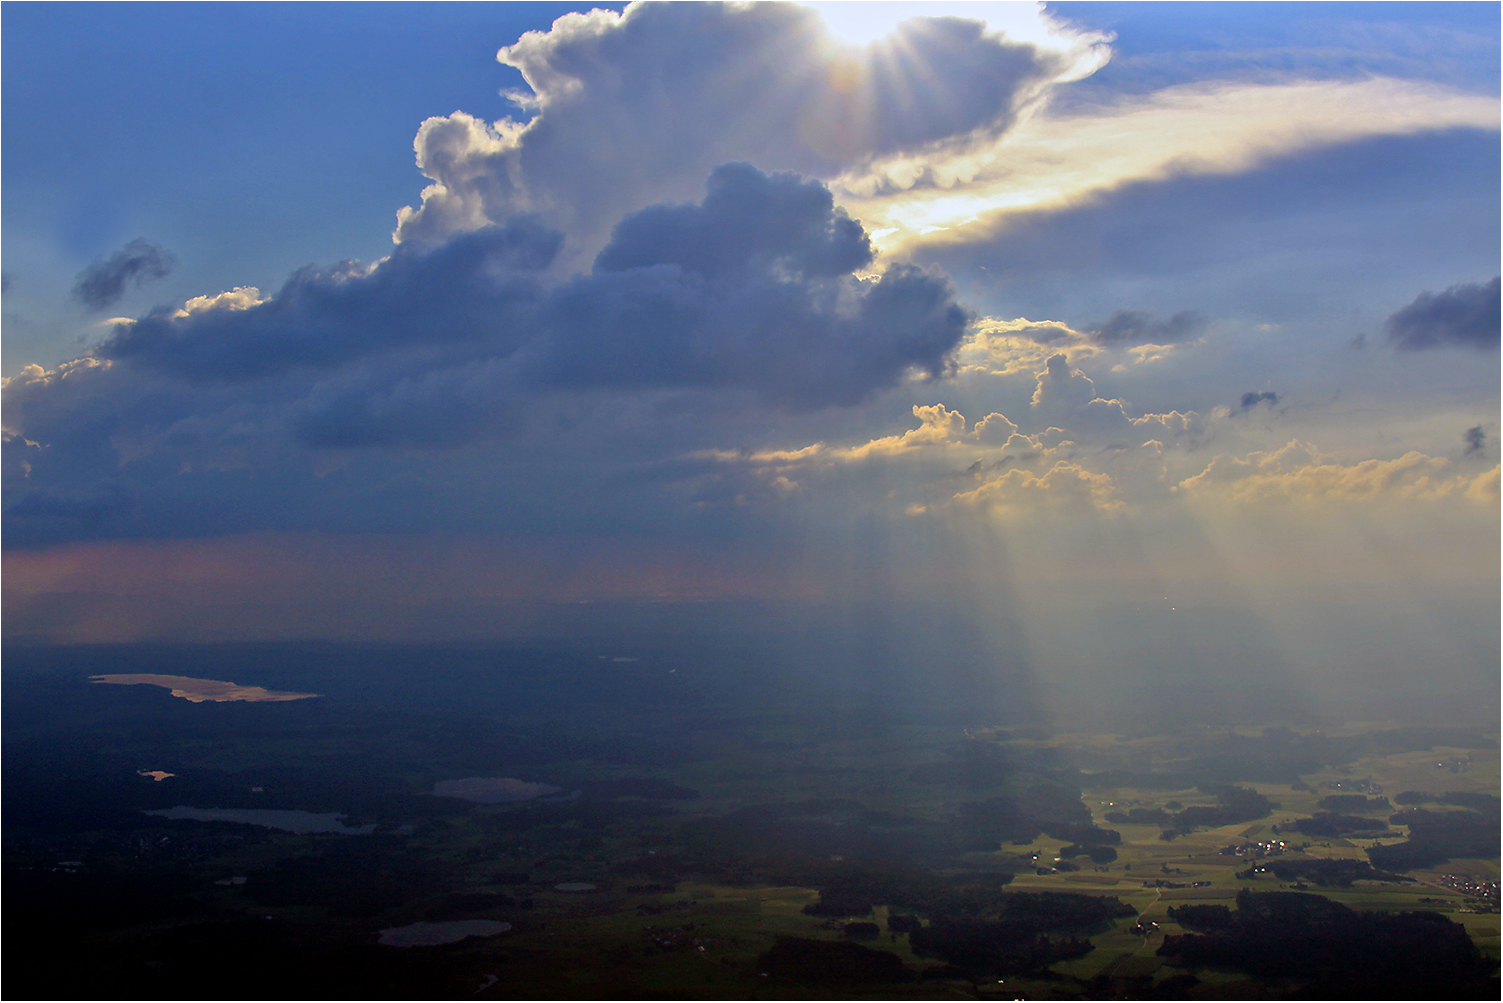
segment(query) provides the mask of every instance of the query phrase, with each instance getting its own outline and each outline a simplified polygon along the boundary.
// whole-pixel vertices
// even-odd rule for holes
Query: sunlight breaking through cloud
[[[964,137],[920,152],[884,157],[842,175],[835,183],[842,205],[882,235],[876,242],[885,254],[901,254],[921,244],[924,239],[964,242],[990,239],[1012,214],[1058,209],[1129,185],[1195,175],[1242,173],[1278,158],[1371,136],[1400,135],[1465,127],[1496,128],[1501,110],[1498,99],[1415,82],[1376,78],[1362,81],[1313,81],[1255,85],[1233,82],[1182,85],[1104,105],[1045,109],[1001,134]]]

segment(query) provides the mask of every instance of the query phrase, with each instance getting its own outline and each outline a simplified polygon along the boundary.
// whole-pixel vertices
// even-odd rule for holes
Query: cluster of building
[[[664,951],[693,950],[704,953],[709,945],[713,944],[713,938],[700,939],[694,936],[695,926],[691,923],[679,927],[663,928],[648,926],[643,932],[644,937],[651,946]]]
[[[1218,855],[1235,856],[1249,860],[1282,855],[1288,848],[1286,842],[1282,840],[1266,840],[1253,843],[1246,843],[1239,845],[1230,845],[1222,848],[1218,851]]]
[[[1436,883],[1470,897],[1491,903],[1496,906],[1499,902],[1500,890],[1499,882],[1483,880],[1464,875],[1444,874],[1436,878]]]

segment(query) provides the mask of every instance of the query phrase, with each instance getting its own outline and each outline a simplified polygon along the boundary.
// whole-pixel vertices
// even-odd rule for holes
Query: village
[[[1247,843],[1239,845],[1229,845],[1220,849],[1217,854],[1225,856],[1236,856],[1246,859],[1260,859],[1266,857],[1280,856],[1288,850],[1288,844],[1282,840],[1266,840],[1253,843]]]

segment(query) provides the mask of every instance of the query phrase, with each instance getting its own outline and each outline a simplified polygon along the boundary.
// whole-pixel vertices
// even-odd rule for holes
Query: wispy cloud
[[[880,158],[844,174],[834,183],[842,206],[884,235],[877,241],[885,253],[904,252],[928,242],[963,242],[989,239],[1014,214],[1061,209],[1130,184],[1168,180],[1180,176],[1246,172],[1284,156],[1374,136],[1404,135],[1455,128],[1498,129],[1501,108],[1497,99],[1418,81],[1377,78],[1357,81],[1298,81],[1274,84],[1236,82],[1187,84],[1056,115],[1042,112],[1003,132],[964,137],[923,150]]]
[[[72,290],[73,298],[91,310],[102,310],[114,304],[124,297],[131,285],[139,286],[167,277],[175,264],[175,258],[168,250],[137,237],[107,258],[97,259],[79,274]]]

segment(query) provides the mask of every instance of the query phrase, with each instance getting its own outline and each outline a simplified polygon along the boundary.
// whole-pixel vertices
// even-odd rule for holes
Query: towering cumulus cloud
[[[881,44],[857,48],[831,38],[817,12],[791,4],[634,4],[622,14],[601,10],[561,17],[549,32],[529,32],[497,57],[520,70],[531,91],[512,97],[535,117],[524,124],[508,118],[489,124],[463,113],[426,120],[415,141],[418,165],[432,181],[419,206],[399,213],[398,240],[431,239],[504,219],[520,210],[535,211],[578,238],[581,253],[591,253],[604,240],[605,226],[634,206],[691,196],[713,165],[734,160],[826,178],[865,161],[978,131],[1003,133],[1042,98],[1051,83],[1087,72],[1105,60],[1100,36],[1059,30],[1045,45],[987,32],[981,22],[950,17],[912,18]]]

